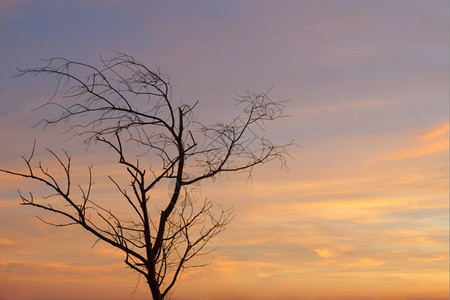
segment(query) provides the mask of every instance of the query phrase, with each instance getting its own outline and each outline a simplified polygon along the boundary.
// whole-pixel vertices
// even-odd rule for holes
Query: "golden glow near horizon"
[[[286,104],[289,117],[273,124],[263,123],[255,134],[281,142],[293,139],[302,147],[292,148],[287,171],[275,162],[256,168],[250,181],[245,174],[226,175],[201,184],[201,195],[227,208],[233,206],[236,217],[226,230],[211,242],[211,248],[218,247],[211,257],[199,258],[210,262],[209,267],[186,269],[171,298],[175,300],[328,300],[443,300],[449,297],[449,162],[448,75],[449,5],[447,1],[325,1],[257,2],[206,3],[194,1],[188,5],[184,2],[143,4],[98,1],[76,4],[46,0],[46,8],[32,1],[0,1],[0,40],[5,41],[0,83],[0,169],[24,168],[20,155],[28,155],[36,136],[37,154],[50,167],[55,165],[45,154],[45,146],[54,149],[67,148],[73,157],[74,184],[86,184],[87,165],[94,163],[95,195],[100,202],[120,198],[105,176],[104,169],[120,180],[122,171],[105,149],[79,147],[76,140],[66,141],[59,128],[43,131],[29,127],[53,110],[29,111],[47,100],[55,83],[46,77],[12,78],[14,67],[35,66],[41,57],[68,56],[95,63],[99,53],[108,55],[111,49],[130,53],[150,66],[157,65],[171,76],[175,101],[199,100],[197,115],[208,121],[226,120],[240,110],[228,100],[246,90],[265,90],[274,85],[270,95],[275,99],[293,99]],[[53,217],[19,205],[17,189],[34,191],[37,198],[46,193],[40,186],[0,173],[0,300],[150,299],[144,280],[125,267],[121,253],[99,242],[92,250],[95,239],[77,228],[54,228],[40,222],[35,216]],[[164,182],[153,197],[167,198]],[[121,201],[113,208],[125,212]]]

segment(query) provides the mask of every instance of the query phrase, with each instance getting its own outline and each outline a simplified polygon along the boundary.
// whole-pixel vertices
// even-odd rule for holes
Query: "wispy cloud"
[[[448,152],[449,148],[449,126],[448,122],[437,126],[426,133],[407,141],[408,147],[405,149],[382,155],[377,157],[377,159],[382,160],[397,160],[413,158],[441,152]]]

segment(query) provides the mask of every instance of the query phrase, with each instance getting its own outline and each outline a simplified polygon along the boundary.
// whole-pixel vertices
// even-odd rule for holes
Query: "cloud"
[[[369,258],[363,258],[357,259],[357,260],[346,264],[345,266],[346,268],[361,267],[372,267],[381,265],[386,263],[386,261],[375,258],[367,257]]]
[[[314,251],[321,257],[325,258],[329,258],[334,257],[334,255],[329,249],[325,248],[321,249],[315,249]]]
[[[14,240],[6,238],[0,238],[0,246],[7,245],[7,246],[12,245],[16,243]]]
[[[433,128],[432,130],[421,137],[424,140],[428,140],[426,141],[432,140],[436,140],[434,139],[445,137],[443,138],[448,138],[449,132],[449,123],[447,122]]]
[[[428,130],[429,131],[424,134],[414,137],[406,142],[409,144],[406,149],[385,154],[376,157],[377,160],[399,160],[419,157],[442,152],[448,152],[449,148],[449,124],[447,121],[446,123],[440,124],[433,128]]]
[[[432,254],[434,255],[426,256],[420,256],[409,258],[408,261],[410,261],[414,263],[418,263],[422,264],[425,263],[434,262],[438,261],[438,262],[447,260],[448,262],[449,255],[447,254]]]
[[[330,122],[338,118],[348,120],[353,120],[362,119],[368,112],[383,111],[392,106],[397,105],[403,101],[399,98],[391,98],[387,99],[381,98],[367,98],[365,99],[356,99],[353,101],[343,101],[319,105],[313,105],[309,107],[305,107],[295,112],[296,119],[300,118],[300,120],[309,121],[318,119],[326,122]]]
[[[0,13],[3,13],[8,11],[12,9],[16,6],[17,6],[20,1],[21,0],[0,0]]]
[[[22,16],[27,14],[29,10],[28,7],[32,0],[0,0],[0,23],[6,24],[8,21],[21,19]],[[8,51],[4,52],[8,54]],[[7,28],[7,26],[4,27]]]

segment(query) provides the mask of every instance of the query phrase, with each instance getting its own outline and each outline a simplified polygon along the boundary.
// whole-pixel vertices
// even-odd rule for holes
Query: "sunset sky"
[[[241,111],[231,100],[249,91],[260,92],[270,90],[271,99],[288,100],[285,111],[291,117],[261,125],[256,133],[279,143],[294,141],[302,147],[291,148],[288,169],[281,169],[277,161],[256,168],[250,183],[243,173],[201,183],[202,195],[227,208],[232,206],[236,216],[225,232],[211,242],[217,248],[208,267],[185,271],[173,294],[172,300],[445,300],[449,294],[449,0],[306,0],[280,1],[250,0],[205,1],[47,0],[0,0],[0,169],[25,170],[21,156],[29,155],[35,138],[39,157],[46,160],[45,148],[66,148],[73,157],[75,176],[82,181],[88,165],[94,163],[94,176],[99,188],[98,198],[114,195],[114,187],[106,184],[104,171],[119,172],[103,152],[85,148],[63,135],[64,127],[52,128],[44,132],[32,126],[43,117],[51,117],[52,110],[34,110],[50,98],[55,86],[55,78],[43,76],[14,77],[17,68],[39,67],[42,58],[61,57],[97,64],[101,56],[112,57],[115,51],[124,52],[170,76],[174,100],[192,103],[198,100],[197,116],[206,122],[230,120]],[[20,206],[17,189],[34,191],[36,197],[46,194],[40,186],[0,173],[0,300],[38,300],[151,299],[146,283],[124,265],[122,254],[101,243],[91,250],[95,239],[77,228],[53,228],[34,218],[41,213],[33,208]]]

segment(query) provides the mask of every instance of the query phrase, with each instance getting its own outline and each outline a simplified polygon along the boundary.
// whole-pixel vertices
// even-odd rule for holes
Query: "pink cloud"
[[[0,13],[5,12],[7,12],[11,10],[17,6],[18,6],[20,2],[25,2],[21,0],[0,0]],[[28,2],[30,1],[25,1]]]

